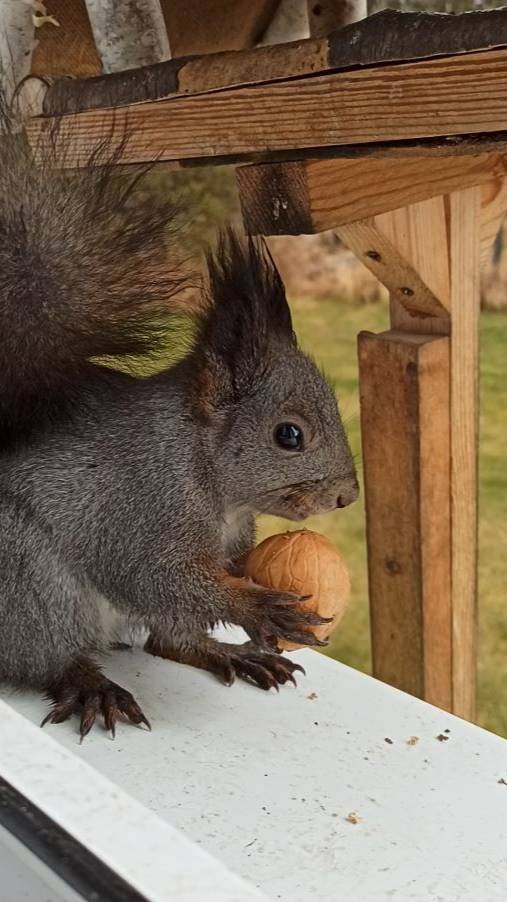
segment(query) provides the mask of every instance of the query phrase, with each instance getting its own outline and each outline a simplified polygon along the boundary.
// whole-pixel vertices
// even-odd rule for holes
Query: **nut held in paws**
[[[272,536],[253,549],[246,562],[245,574],[259,585],[308,597],[301,605],[302,610],[310,610],[324,617],[333,617],[332,623],[311,627],[312,632],[320,639],[327,639],[342,618],[348,603],[350,592],[350,581],[347,566],[335,546],[323,535],[306,529]],[[280,640],[279,647],[285,650],[292,650],[303,646]]]

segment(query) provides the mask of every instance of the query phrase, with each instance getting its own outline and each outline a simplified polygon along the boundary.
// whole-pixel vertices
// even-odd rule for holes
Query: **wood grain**
[[[431,57],[437,55],[450,55],[507,45],[507,10],[502,9],[483,12],[468,12],[462,15],[439,15],[423,13],[401,13],[386,9],[357,23],[338,30],[326,38],[299,41],[282,46],[257,48],[251,51],[210,54],[202,58],[172,60],[164,64],[146,67],[135,71],[89,80],[80,79],[73,83],[60,79],[50,87],[46,99],[46,113],[53,114],[160,99],[186,91],[192,93],[217,90],[231,85],[258,84],[275,79],[287,79],[319,72],[334,71]],[[168,0],[166,7],[175,6]],[[206,0],[211,9],[212,0]],[[178,1],[175,8],[183,5]]]
[[[38,42],[33,52],[31,71],[33,75],[69,76],[67,75],[86,77],[97,75],[102,71],[101,63],[96,49],[84,0],[75,0],[71,3],[66,0],[51,0],[47,7],[52,16],[59,22],[59,27],[48,25],[39,29],[36,36]]]
[[[405,302],[401,292],[390,289],[390,316],[392,328],[412,332],[449,334],[451,326],[450,319],[450,300],[449,267],[447,248],[447,221],[445,204],[443,196],[437,196],[375,217],[375,227],[392,245],[400,256],[413,270],[435,298],[441,303],[443,310],[435,312],[431,318],[423,318],[414,314],[413,308]]]
[[[480,253],[481,259],[481,267],[490,264],[493,244],[507,212],[507,178],[494,178],[483,185],[481,193]]]
[[[411,692],[423,680],[426,699],[447,698],[444,706],[465,719],[474,720],[476,677],[477,503],[477,413],[479,286],[481,223],[481,186],[475,186],[375,217],[374,224],[361,222],[337,230],[346,241],[350,229],[354,238],[367,227],[375,249],[381,248],[382,260],[372,260],[382,281],[391,289],[391,318],[396,330],[380,337],[384,343],[377,346],[372,337],[360,341],[362,422],[367,504],[370,592],[376,673]],[[405,308],[392,289],[410,268],[441,305],[448,318],[426,319]],[[398,587],[420,601],[422,614],[412,608],[413,624],[394,618],[395,636],[405,632],[406,648],[411,647],[413,674],[406,661],[386,662],[391,640],[386,638],[389,620],[399,601]],[[399,565],[406,578],[388,589],[380,560],[398,533],[402,559],[412,548],[411,567]],[[422,357],[411,359],[414,331],[419,332],[428,367],[425,371]],[[429,331],[450,330],[450,340],[429,346]],[[491,187],[486,196],[499,210],[504,200],[501,189],[492,194]],[[420,306],[428,305],[415,280],[413,300]],[[372,409],[376,402],[388,416],[385,425]],[[423,631],[414,643],[414,631]],[[349,244],[356,253],[358,246],[349,240]]]
[[[480,188],[471,188],[451,194],[448,198],[449,244],[452,322],[451,357],[451,497],[452,553],[453,667],[453,710],[460,716],[473,721],[475,715],[477,600],[477,461],[478,439],[478,327],[480,307]]]
[[[119,142],[127,127],[132,138],[121,151],[120,162],[127,163],[168,159],[212,159],[220,155],[239,160],[253,153],[385,141],[423,137],[500,131],[505,125],[505,110],[507,102],[507,50],[494,51],[294,80],[131,106],[115,110],[95,110],[63,117],[60,139],[66,144],[68,166],[79,165],[106,132]],[[35,117],[28,125],[29,136],[35,148],[44,129],[44,120]]]
[[[362,333],[359,337],[360,392],[366,503],[371,622],[374,672],[379,679],[449,710],[452,704],[452,680],[449,509],[449,339],[436,337],[389,332],[379,335]]]
[[[329,159],[243,166],[238,168],[237,177],[246,229],[253,234],[297,234],[323,231],[410,205],[468,186],[502,180],[507,172],[507,156],[502,153],[482,153],[466,156],[443,158],[436,163],[432,158],[410,156],[393,159]]]
[[[399,313],[395,326],[407,323],[413,324],[412,331],[427,333],[448,334],[450,330],[450,319],[445,296],[441,298],[434,292],[434,285],[440,287],[438,278],[434,279],[434,273],[431,267],[418,269],[418,245],[412,242],[412,234],[405,234],[401,229],[396,233],[394,228],[390,234],[380,228],[372,221],[362,221],[343,226],[335,230],[338,236],[390,291],[392,309]],[[404,243],[410,244],[410,249],[405,248]]]

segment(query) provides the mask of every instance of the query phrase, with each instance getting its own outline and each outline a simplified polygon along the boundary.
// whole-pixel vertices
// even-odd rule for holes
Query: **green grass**
[[[479,723],[507,737],[507,695],[504,691],[507,677],[507,314],[484,312],[481,317],[481,410],[479,572]],[[357,388],[356,337],[360,330],[380,331],[387,327],[387,311],[383,305],[354,306],[331,302],[327,303],[293,305],[294,318],[301,344],[315,354],[326,372],[337,383],[342,414],[346,423],[354,452],[360,454],[359,411]],[[353,584],[353,601],[325,653],[368,673],[371,667],[370,659],[364,514],[362,504],[358,503],[346,511],[315,518],[306,525],[325,534],[339,546],[350,567]],[[260,526],[260,538],[287,528],[286,521],[263,517]]]

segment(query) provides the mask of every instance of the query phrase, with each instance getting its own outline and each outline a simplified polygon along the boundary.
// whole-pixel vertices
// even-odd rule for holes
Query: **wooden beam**
[[[393,229],[390,236],[372,221],[362,221],[343,226],[335,231],[338,236],[390,291],[392,309],[396,311],[395,327],[403,323],[412,322],[417,326],[412,330],[428,333],[448,334],[450,330],[449,312],[445,296],[440,297],[434,290],[434,285],[439,287],[438,270],[436,279],[434,269],[417,267],[417,258],[412,257],[403,244],[413,245],[410,235],[404,235],[402,224],[400,229]],[[426,235],[426,241],[432,241],[432,236]]]
[[[445,709],[452,710],[452,664],[450,558],[449,433],[449,338],[390,332],[379,335],[364,333],[359,336],[361,415],[367,520],[368,556],[373,662],[375,675],[382,680]]]
[[[176,59],[160,64],[92,79],[80,79],[72,83],[67,80],[56,80],[47,93],[45,111],[51,115],[157,100],[180,95],[215,91],[231,86],[250,85],[360,67],[486,50],[507,45],[507,9],[484,12],[471,12],[460,15],[440,15],[421,13],[402,13],[386,10],[323,38],[302,41],[274,47],[263,47],[242,52],[208,54],[204,58]]]
[[[447,201],[452,329],[451,352],[451,524],[453,651],[453,712],[471,721],[475,717],[477,600],[477,465],[478,443],[478,331],[480,304],[480,189],[470,188],[449,195]]]
[[[198,54],[216,53],[253,47],[260,38],[277,6],[277,0],[258,0],[254,3],[249,0],[161,0],[172,55],[176,57]]]
[[[59,134],[66,146],[66,161],[73,167],[89,157],[98,140],[106,134],[120,146],[126,128],[131,136],[129,142],[120,148],[119,163],[130,163],[169,159],[199,158],[203,160],[223,156],[238,160],[254,153],[415,138],[498,131],[504,126],[507,101],[507,50],[420,62],[223,91],[206,95],[141,104],[116,110],[95,110],[63,117]],[[44,132],[45,118],[34,118],[27,125],[28,136],[36,148]]]
[[[410,691],[424,679],[424,697],[439,704],[428,692],[429,673],[437,673],[431,691],[444,698],[450,687],[450,710],[472,721],[475,713],[477,528],[477,402],[480,235],[481,214],[480,187],[471,187],[377,217],[370,242],[381,239],[389,243],[382,250],[384,268],[376,271],[391,291],[391,322],[395,330],[382,336],[370,336],[360,341],[363,452],[366,485],[370,587],[375,668],[378,676]],[[401,257],[446,309],[446,317],[426,318],[419,313],[428,299],[416,289],[412,298],[416,309],[407,309],[393,288],[398,282]],[[426,635],[438,636],[443,611],[450,610],[452,654],[428,665],[431,648],[424,643]],[[428,356],[426,372],[421,355],[413,359],[414,333],[420,333],[421,348],[431,341],[430,331],[450,332],[450,340]],[[393,608],[412,606],[409,616],[388,633]],[[403,579],[387,581],[386,560],[398,562],[390,568],[405,575]],[[348,228],[352,230],[352,250],[361,222],[338,230],[346,241]],[[428,401],[425,408],[412,400],[415,391],[419,400],[425,390]],[[388,417],[387,425],[373,409],[374,400]],[[422,615],[413,621],[413,606],[421,603]],[[414,630],[419,632],[418,644],[414,645]],[[438,485],[438,502],[431,493]],[[404,644],[406,660],[400,656]],[[433,551],[425,555],[430,543]]]
[[[433,157],[413,156],[390,158],[329,159],[243,166],[236,170],[245,224],[250,234],[297,234],[324,231],[367,218],[475,184],[489,184],[488,194],[495,191],[491,184],[503,179],[507,171],[507,155],[503,153],[483,153],[440,159],[436,165]],[[490,219],[494,208],[489,205]]]
[[[406,298],[396,282],[390,288],[390,316],[392,328],[411,332],[427,334],[449,334],[451,327],[450,281],[447,248],[448,237],[447,232],[448,224],[445,204],[443,196],[437,196],[377,216],[374,221],[376,231],[397,250],[400,257],[420,278],[435,298],[440,300],[441,310],[435,310],[432,317],[423,317],[416,302],[419,298],[417,293]],[[385,281],[381,272],[381,280]]]

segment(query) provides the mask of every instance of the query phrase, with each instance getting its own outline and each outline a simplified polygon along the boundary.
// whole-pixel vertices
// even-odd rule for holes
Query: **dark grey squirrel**
[[[242,578],[242,562],[254,543],[256,514],[265,512],[296,520],[347,505],[358,496],[354,465],[333,391],[312,360],[298,348],[281,278],[263,242],[225,232],[208,258],[209,301],[198,315],[195,340],[182,360],[157,375],[141,378],[106,367],[100,357],[124,357],[155,348],[161,337],[161,323],[182,285],[181,270],[167,264],[167,237],[178,218],[170,200],[143,193],[139,175],[121,174],[117,152],[104,140],[80,170],[67,171],[58,128],[49,129],[34,159],[27,140],[2,101],[0,155],[0,682],[40,689],[52,702],[45,721],[60,722],[77,713],[83,737],[99,717],[113,734],[118,718],[149,724],[133,696],[103,675],[100,662],[114,638],[111,613],[148,632],[146,651],[211,671],[230,685],[236,675],[266,690],[292,680],[300,665],[277,653],[275,636],[310,645],[321,644],[306,628],[323,620],[315,614],[300,612],[295,596],[260,587]],[[241,646],[212,639],[211,630],[221,622],[243,626],[250,640]]]

